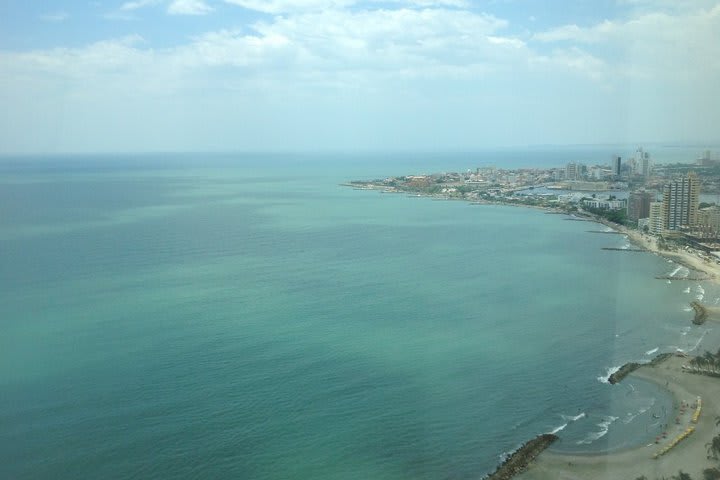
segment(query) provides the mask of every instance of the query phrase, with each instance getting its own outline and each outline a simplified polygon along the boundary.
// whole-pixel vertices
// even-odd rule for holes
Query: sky
[[[0,0],[0,153],[131,152],[178,151],[463,150],[538,145],[675,143],[717,144],[720,139],[720,0],[321,0],[47,0],[39,2]]]

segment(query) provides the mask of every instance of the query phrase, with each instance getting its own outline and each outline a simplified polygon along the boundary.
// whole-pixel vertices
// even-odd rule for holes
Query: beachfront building
[[[625,199],[608,199],[604,200],[594,199],[583,199],[583,205],[590,208],[605,210],[620,210],[626,208],[627,204]]]
[[[634,223],[643,218],[649,218],[650,210],[649,210],[651,201],[654,199],[651,192],[643,191],[639,191],[630,193],[628,200],[627,208],[628,220]]]
[[[716,206],[712,206],[698,211],[698,230],[710,238],[718,238],[720,235],[720,207]]]
[[[665,221],[664,202],[651,202],[649,206],[649,222],[648,224],[649,232],[657,235],[662,234],[665,229]]]
[[[663,201],[665,220],[665,228],[668,230],[677,230],[682,227],[697,226],[700,188],[700,183],[698,177],[694,172],[690,172],[687,176],[678,179],[664,186],[663,191]]]

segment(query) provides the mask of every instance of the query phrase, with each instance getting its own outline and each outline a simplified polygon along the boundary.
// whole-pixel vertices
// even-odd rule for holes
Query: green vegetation
[[[710,374],[717,373],[718,376],[720,376],[720,348],[715,354],[708,351],[701,355],[695,357],[688,363],[692,366],[703,370],[705,373]]]
[[[600,209],[589,207],[584,207],[584,211],[585,210],[591,213],[607,220],[614,223],[622,225],[628,225],[627,215],[627,211],[624,209],[613,210],[605,209]]]

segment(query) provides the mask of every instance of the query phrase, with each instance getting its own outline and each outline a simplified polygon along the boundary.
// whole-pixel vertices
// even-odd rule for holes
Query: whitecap
[[[563,415],[560,416],[565,420],[569,421],[573,421],[573,422],[585,417],[586,416],[585,412],[581,412],[581,413],[575,416]]]
[[[561,431],[567,427],[568,423],[566,423],[564,424],[559,426],[555,428],[548,433],[552,434],[555,434]]]
[[[605,375],[596,377],[598,378],[596,379],[602,383],[609,383],[609,380],[610,376],[620,370],[621,366],[615,366],[608,368]]]
[[[649,350],[645,352],[645,355],[651,355],[655,353],[659,350],[659,347],[655,347],[654,349]]]
[[[684,293],[688,293],[689,295],[690,291],[690,287],[688,287],[683,290]]]

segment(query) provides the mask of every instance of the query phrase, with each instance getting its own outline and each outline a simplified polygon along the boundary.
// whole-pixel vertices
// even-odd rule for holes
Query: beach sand
[[[531,464],[527,471],[515,478],[523,480],[624,480],[633,480],[643,475],[650,479],[674,476],[681,470],[692,475],[695,479],[701,479],[703,470],[712,466],[720,466],[717,461],[708,459],[705,445],[716,435],[720,433],[720,427],[715,426],[715,420],[720,414],[720,379],[683,372],[681,368],[689,359],[674,356],[655,366],[644,366],[629,375],[625,382],[634,377],[649,380],[668,389],[673,396],[676,411],[669,418],[680,416],[680,424],[671,423],[667,428],[668,436],[657,444],[653,442],[649,445],[621,452],[601,455],[568,455],[545,451]],[[691,425],[695,426],[695,431],[666,454],[654,460],[652,455],[660,450]],[[682,401],[692,406],[698,396],[702,398],[702,410],[697,424],[693,424],[691,420],[694,410],[689,406],[683,415],[679,413],[678,408]]]
[[[694,478],[701,479],[703,470],[710,467],[720,467],[720,462],[707,458],[706,444],[716,435],[720,434],[720,427],[716,426],[716,419],[720,414],[720,379],[684,372],[681,367],[692,359],[674,356],[655,366],[645,365],[628,375],[624,382],[637,378],[649,380],[665,388],[672,394],[675,410],[669,417],[673,420],[667,429],[668,436],[657,443],[653,442],[645,446],[612,454],[584,455],[559,454],[546,450],[529,466],[528,470],[515,478],[522,480],[634,480],[643,475],[649,479],[669,478],[681,471],[688,473]],[[671,252],[659,249],[656,237],[651,236],[613,224],[601,222],[605,225],[626,235],[633,244],[706,275],[709,281],[720,283],[720,265],[683,250]],[[695,426],[695,431],[664,455],[654,460],[653,456],[690,426]],[[693,408],[688,407],[682,415],[678,408],[683,402],[692,406],[698,396],[702,398],[702,410],[697,424],[692,423]],[[713,308],[709,319],[718,321],[720,313]],[[674,419],[680,416],[680,424],[675,424]]]

